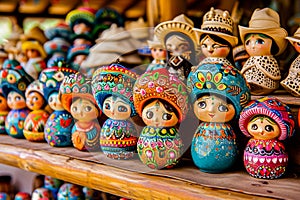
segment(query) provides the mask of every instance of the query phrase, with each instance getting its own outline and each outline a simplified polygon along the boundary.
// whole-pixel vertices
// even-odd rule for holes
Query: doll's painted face
[[[293,42],[293,45],[295,49],[299,54],[300,52],[300,42]]]
[[[26,103],[27,107],[31,110],[38,110],[42,108],[45,102],[45,101],[42,95],[38,92],[32,91],[34,92],[30,92],[28,96],[26,98]]]
[[[166,50],[162,48],[157,47],[153,47],[152,49],[151,47],[151,54],[154,59],[159,60],[165,60],[166,58]]]
[[[249,56],[256,56],[271,55],[272,39],[265,35],[261,34],[248,34],[250,35],[246,36],[245,43],[245,48]]]
[[[26,107],[26,102],[24,97],[20,94],[14,91],[10,91],[12,92],[9,92],[7,99],[7,103],[9,108],[17,110],[18,109],[22,109]]]
[[[7,111],[9,108],[8,107],[6,98],[0,94],[0,111]]]
[[[235,113],[235,109],[233,105],[225,100],[214,95],[210,96],[206,95],[201,97],[196,100],[193,106],[194,112],[197,118],[202,121],[207,122],[227,122],[234,118]]]
[[[90,27],[84,23],[77,23],[73,26],[73,30],[75,34],[85,34],[90,32],[91,31],[91,27]]]
[[[70,110],[72,116],[79,121],[84,122],[88,122],[92,121],[97,118],[99,114],[98,110],[94,104],[89,100],[80,98],[77,98],[72,104]]]
[[[26,52],[26,54],[29,59],[32,58],[36,58],[40,57],[40,54],[38,50],[34,49],[27,49]]]
[[[215,41],[210,37],[208,35],[204,37],[201,42],[201,49],[203,54],[207,57],[227,57],[230,51],[230,47],[227,45],[219,43]]]
[[[86,59],[87,55],[80,54],[80,55],[75,56],[73,63],[79,65],[80,66],[85,59]]]
[[[166,104],[165,106],[161,101],[157,100],[154,101],[145,106],[142,112],[142,118],[144,122],[147,126],[164,127],[171,127],[175,126],[178,122],[178,118],[175,113],[170,106],[167,110],[166,108]]]
[[[54,92],[49,96],[48,101],[48,103],[51,109],[53,110],[57,110],[57,111],[61,110],[65,110],[64,109],[59,98],[58,97],[58,92]]]
[[[250,135],[251,135],[255,138],[254,139],[268,140],[266,139],[275,139],[279,137],[280,135],[280,129],[278,125],[275,121],[270,118],[266,116],[256,116],[248,123],[247,128],[248,131]]]
[[[190,45],[188,41],[182,37],[175,35],[171,35],[166,41],[166,46],[167,50],[171,52],[171,55],[176,56],[182,55],[184,52],[191,51],[191,49]]]
[[[108,117],[111,119],[118,120],[125,120],[130,118],[131,113],[131,109],[130,105],[120,98],[115,96],[110,96],[104,100],[103,107],[103,113]]]

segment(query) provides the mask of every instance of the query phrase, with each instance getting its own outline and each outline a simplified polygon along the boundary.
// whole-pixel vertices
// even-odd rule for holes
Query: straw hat
[[[288,39],[291,44],[295,43],[293,42],[300,42],[300,26],[296,31],[293,36],[290,36],[286,37],[287,41]]]
[[[164,47],[162,43],[158,40],[157,36],[154,35],[153,40],[147,40],[147,45],[148,43],[149,48],[162,48],[163,50]]]
[[[37,41],[26,41],[22,43],[22,51],[24,51],[24,52],[29,49],[33,49],[37,50],[40,54],[40,55],[43,59],[47,57],[47,55],[42,45]]]
[[[217,36],[229,42],[230,43],[232,47],[236,46],[238,42],[238,38],[235,36],[233,36],[233,21],[228,11],[223,11],[219,9],[215,9],[212,7],[209,12],[206,13],[203,18],[203,22],[201,26],[201,29],[195,28],[193,29],[195,30],[197,36],[197,40],[200,44],[200,38],[202,34],[212,34]]]
[[[196,35],[193,29],[194,28],[194,24],[192,20],[187,17],[183,14],[181,14],[173,19],[172,21],[166,21],[159,24],[155,27],[154,32],[154,33],[158,38],[163,45],[164,43],[165,37],[170,33],[175,32],[179,32],[184,34],[190,37],[192,41],[193,41],[195,45],[197,44],[197,40]]]
[[[249,22],[249,27],[247,27],[239,26],[239,31],[242,42],[244,43],[246,34],[253,33],[261,33],[266,35],[272,38],[275,42],[279,48],[277,55],[281,54],[285,49],[287,45],[287,40],[286,42],[285,38],[287,35],[287,31],[283,28],[281,28],[280,23],[280,19],[279,14],[275,11],[269,8],[265,8],[261,9],[257,8],[253,13],[251,18]]]
[[[36,40],[42,44],[44,44],[47,40],[46,36],[45,36],[44,32],[40,27],[36,26],[32,28],[29,31],[22,35],[21,36],[21,40],[25,41],[30,40]]]

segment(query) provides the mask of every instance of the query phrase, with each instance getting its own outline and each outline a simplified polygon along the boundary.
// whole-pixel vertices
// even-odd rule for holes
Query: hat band
[[[218,32],[226,34],[233,36],[232,32],[225,28],[217,27],[206,27],[201,29],[208,31]]]

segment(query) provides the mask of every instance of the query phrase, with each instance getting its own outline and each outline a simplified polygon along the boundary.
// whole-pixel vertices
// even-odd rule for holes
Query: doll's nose
[[[215,50],[211,47],[213,46],[208,46],[207,49],[209,53],[210,51],[210,53],[214,51]]]

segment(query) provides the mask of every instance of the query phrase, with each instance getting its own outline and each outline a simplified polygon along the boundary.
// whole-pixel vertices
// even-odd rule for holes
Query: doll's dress
[[[9,112],[10,111],[0,111],[0,134],[5,134],[6,133],[5,126],[5,121]]]
[[[150,168],[154,169],[171,168],[177,164],[183,152],[183,143],[177,128],[173,127],[161,127],[145,126],[142,131],[139,137],[137,145],[137,149],[140,160],[146,165]]]
[[[28,140],[33,141],[44,141],[44,128],[49,116],[48,112],[47,112],[44,110],[34,110],[30,112],[26,118],[24,124],[24,130],[23,130],[25,138]]]
[[[40,57],[36,58],[33,58],[29,59],[27,63],[25,64],[24,69],[28,75],[29,75],[35,80],[37,80],[40,72],[44,69],[46,68],[46,62]]]
[[[281,78],[280,70],[277,62],[275,58],[271,55],[267,56],[255,56],[249,57],[249,58],[244,65],[241,71],[241,72],[245,77],[246,80],[250,86],[251,94],[255,95],[259,95],[268,94],[275,90],[279,87],[279,82]]]
[[[115,159],[129,159],[133,158],[134,154],[136,151],[137,136],[137,132],[135,127],[133,123],[127,120],[116,120],[108,118],[104,123],[101,129],[100,140],[100,145],[101,149],[104,153],[108,157]]]
[[[101,128],[97,120],[93,120],[95,121],[91,121],[89,126],[87,127],[82,127],[77,121],[74,125],[72,129],[72,140],[73,146],[80,150],[89,151],[95,151],[100,149],[100,130]]]
[[[181,81],[186,82],[186,80],[190,72],[193,65],[192,64],[192,63],[183,57],[181,56],[173,56],[168,60],[167,65],[169,67],[168,70],[170,73],[176,75]]]
[[[300,55],[298,55],[298,56],[292,63],[290,67],[288,75],[285,79],[280,82],[281,84],[288,92],[297,97],[300,97]]]
[[[244,151],[244,164],[247,171],[251,176],[258,178],[262,178],[271,179],[278,178],[283,175],[286,170],[288,163],[288,155],[285,150],[284,144],[275,139],[273,140],[268,140],[250,139],[248,142]]]
[[[201,171],[205,172],[214,173],[218,173],[230,169],[236,161],[238,150],[236,142],[236,136],[232,128],[229,124],[225,123],[205,122],[201,122],[196,131],[193,137],[191,147],[191,152],[192,158],[195,164]]]
[[[154,59],[148,66],[146,70],[147,71],[153,71],[161,68],[165,68],[165,60],[156,60]]]
[[[5,128],[7,133],[11,136],[15,138],[24,138],[23,130],[24,128],[24,123],[25,119],[29,113],[30,111],[29,109],[25,108],[26,109],[11,110],[8,114],[5,123]]]

